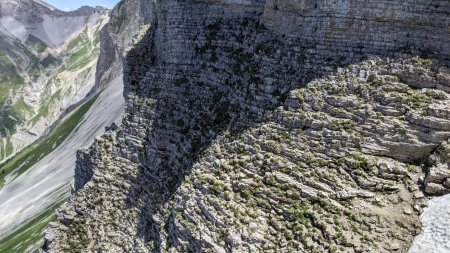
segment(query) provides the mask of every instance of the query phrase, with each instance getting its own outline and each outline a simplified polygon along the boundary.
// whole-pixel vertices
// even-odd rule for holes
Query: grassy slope
[[[16,90],[23,82],[23,81],[15,67],[13,63],[5,53],[0,52],[0,107],[2,107],[8,98],[10,94],[10,92]],[[8,108],[10,109],[0,111],[0,136],[7,136],[9,132],[14,130],[14,126],[16,122],[21,121],[21,117],[22,115],[18,112],[21,110],[15,110],[18,108]],[[9,150],[5,149],[2,146],[0,154],[0,159],[9,155]]]
[[[38,111],[38,113],[30,120],[33,126],[40,120],[48,115],[52,104],[60,98],[61,94],[61,89],[59,89],[57,93],[52,94],[54,91],[53,85],[56,84],[60,88],[62,81],[60,78],[63,73],[78,71],[84,69],[79,75],[80,76],[90,71],[90,68],[85,67],[97,58],[100,52],[100,48],[99,33],[95,32],[94,42],[89,40],[87,25],[83,31],[76,37],[71,40],[61,54],[62,55],[67,58],[53,77],[49,79],[45,87],[45,91],[43,95],[43,102]],[[47,64],[47,60],[45,58],[42,63],[43,65]],[[49,61],[54,62],[59,61],[56,59],[49,59]],[[100,26],[96,29],[100,30]]]
[[[46,72],[50,65],[54,67],[59,66],[53,77],[48,81],[45,89],[48,90],[48,94],[44,94],[42,100],[42,104],[36,113],[25,107],[21,103],[8,105],[0,110],[0,138],[3,137],[7,147],[0,142],[0,160],[5,158],[10,155],[14,151],[8,137],[15,133],[17,126],[24,123],[30,119],[33,126],[41,119],[49,114],[52,109],[52,104],[56,102],[55,98],[61,97],[61,88],[54,93],[54,86],[61,87],[60,75],[65,72],[74,72],[84,68],[98,57],[100,44],[100,26],[99,24],[91,41],[88,34],[88,26],[75,38],[71,40],[60,56],[56,57],[50,55],[40,61],[38,56],[45,52],[47,48],[44,42],[33,36],[29,37],[25,44],[16,43],[15,48],[30,59],[30,66],[25,74],[29,76],[31,80],[35,81]],[[7,51],[2,50],[6,52],[0,52],[0,107],[6,102],[10,95],[10,91],[15,91],[23,85],[25,81],[19,73],[19,71]],[[0,47],[12,47],[0,35]]]
[[[0,137],[10,136],[15,130],[16,124],[23,122],[27,115],[31,113],[31,109],[23,103],[23,99],[15,102],[15,104],[8,104],[11,92],[13,93],[23,85],[25,81],[24,76],[24,72],[17,66],[22,63],[21,58],[26,57],[29,62],[28,72],[30,77],[35,76],[39,76],[39,58],[27,47],[17,42],[10,44],[4,36],[0,34],[0,48],[3,48],[0,52],[0,107],[2,108],[0,111]],[[1,159],[10,154],[4,152],[0,156]]]
[[[14,90],[19,87],[19,86],[23,81],[15,67],[13,63],[8,57],[7,55],[1,52],[0,53],[0,83],[2,84],[0,87],[0,104],[3,104],[5,101],[9,96],[9,94],[10,90]]]
[[[5,253],[16,253],[25,252],[31,247],[37,244],[43,237],[43,233],[49,222],[50,222],[56,219],[55,210],[64,202],[62,201],[52,205],[48,208],[42,213],[33,219],[28,221],[26,224],[12,234],[1,240],[0,241],[0,252]]]
[[[23,173],[33,165],[46,156],[63,142],[75,128],[95,101],[98,95],[95,96],[87,102],[79,107],[73,114],[59,125],[45,138],[37,143],[30,146],[10,160],[0,166],[0,187],[4,185],[5,180],[4,179],[7,174],[14,172],[17,176]]]
[[[47,137],[25,149],[20,153],[11,159],[0,165],[0,188],[5,184],[5,176],[15,172],[16,176],[20,175],[59,146],[76,128],[86,113],[98,97],[98,95],[79,107],[76,111],[53,130]],[[23,226],[12,234],[0,241],[0,253],[19,252],[24,252],[42,239],[44,230],[48,223],[55,218],[54,211],[62,202],[58,202],[47,209],[38,216],[28,222]],[[65,66],[60,71],[68,70],[73,71],[83,67],[84,65],[97,57],[99,52],[99,32],[96,31],[94,42],[90,42],[85,30],[80,36],[72,41],[65,52],[70,56]],[[6,73],[13,73],[14,75],[5,77],[0,75],[0,91],[5,91],[0,93],[0,104],[6,100],[9,94],[7,91],[16,89],[19,85],[23,83],[23,79],[14,71],[11,71],[14,66],[7,57],[6,55],[0,55],[0,69],[7,69]],[[8,139],[6,145],[0,141],[0,159],[13,152]],[[45,44],[42,45],[38,39],[35,41],[29,41],[29,45],[39,53],[45,51]],[[20,103],[20,105],[11,109],[11,113],[13,112],[19,115],[28,112],[27,108],[22,108]],[[1,126],[5,124],[0,124],[0,131],[2,127],[10,131],[14,131],[14,121],[11,126]],[[55,96],[60,96],[61,89],[51,96],[50,101]],[[48,59],[53,61],[48,63],[44,60],[44,67],[54,62],[54,59]],[[40,110],[41,115],[46,113]]]

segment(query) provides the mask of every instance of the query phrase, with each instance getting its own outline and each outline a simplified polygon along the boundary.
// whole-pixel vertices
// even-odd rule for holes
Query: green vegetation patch
[[[47,46],[43,41],[36,37],[30,34],[27,39],[26,44],[36,50],[37,53],[43,53],[47,48]]]
[[[93,60],[97,58],[100,52],[99,45],[95,38],[93,44],[89,39],[87,28],[78,36],[71,41],[68,45],[64,53],[70,56],[66,63],[67,69],[69,71],[74,71],[83,67]]]
[[[4,103],[9,96],[11,90],[15,90],[24,82],[23,80],[11,59],[4,53],[0,51],[0,105]]]
[[[5,181],[4,179],[6,175],[13,172],[17,174],[17,176],[23,173],[28,169],[50,153],[63,142],[81,121],[83,117],[90,108],[97,98],[99,94],[98,94],[82,105],[71,115],[59,125],[47,136],[42,140],[37,143],[30,146],[10,160],[0,166],[0,187],[4,185]]]
[[[2,139],[0,139],[0,160],[4,158],[5,157],[6,157],[5,151],[4,148],[4,140]]]
[[[56,219],[55,209],[59,207],[65,200],[56,203],[47,208],[45,211],[36,217],[30,220],[23,226],[13,233],[5,238],[0,240],[0,252],[5,253],[12,253],[25,252],[38,243],[43,239],[44,235],[44,231],[48,224]]]
[[[60,64],[60,63],[59,59],[58,59],[52,55],[50,53],[48,56],[43,59],[40,63],[46,68],[47,68],[51,65],[56,65]]]
[[[20,123],[24,121],[24,118],[32,113],[32,108],[26,104],[23,98],[21,98],[15,103],[11,106],[1,111],[0,112],[0,137],[8,137],[11,133],[15,132],[16,127],[17,123]]]

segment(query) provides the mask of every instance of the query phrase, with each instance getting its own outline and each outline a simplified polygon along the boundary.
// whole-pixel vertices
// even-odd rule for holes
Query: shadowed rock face
[[[123,65],[123,61],[126,54],[137,41],[144,35],[146,26],[152,18],[148,9],[151,1],[142,1],[134,0],[134,1],[121,2],[110,12],[111,20],[101,32],[102,49],[100,53],[96,79],[96,85],[103,86],[109,81],[120,74],[122,74]]]
[[[424,185],[426,193],[434,195],[441,195],[450,193],[450,144],[448,140],[447,142],[443,142],[440,146],[436,148],[432,154],[428,159],[427,164],[426,176]]]
[[[443,46],[448,38],[449,9],[446,5],[430,7],[424,2],[398,4],[394,1],[361,3],[353,1],[160,1],[151,2],[125,1],[114,11],[139,5],[141,16],[132,29],[139,39],[126,56],[124,67],[125,96],[127,105],[121,129],[108,132],[79,157],[76,179],[77,194],[61,208],[58,222],[50,225],[46,247],[48,252],[59,252],[69,248],[102,251],[254,252],[259,250],[272,251],[405,251],[419,229],[418,213],[423,200],[419,188],[420,166],[435,148],[450,137],[444,115],[448,114],[448,49]],[[412,58],[411,54],[435,56],[435,60]],[[415,73],[421,73],[422,82],[407,78]],[[442,42],[432,43],[436,36],[442,36]],[[433,28],[442,31],[443,35],[432,33]],[[121,16],[117,15],[113,23],[118,24]]]

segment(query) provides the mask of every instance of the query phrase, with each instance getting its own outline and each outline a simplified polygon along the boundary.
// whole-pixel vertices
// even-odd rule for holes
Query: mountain
[[[0,3],[0,41],[2,50],[0,52],[0,113],[0,161],[7,159],[35,141],[50,131],[60,118],[69,112],[89,94],[95,94],[94,90],[96,64],[100,50],[100,30],[108,21],[108,10],[100,7],[95,8],[84,7],[72,12],[62,12],[38,1],[27,0],[15,1],[5,0]]]
[[[421,0],[389,1],[320,0],[316,1],[278,0],[156,1],[123,0],[113,9],[109,24],[102,33],[102,53],[99,68],[105,68],[96,80],[109,80],[108,75],[123,68],[125,108],[121,126],[111,128],[90,147],[77,153],[73,196],[57,210],[58,219],[50,224],[46,232],[44,252],[392,252],[448,251],[448,233],[443,232],[448,225],[447,198],[429,201],[434,210],[425,208],[430,197],[450,193],[449,147],[450,129],[450,45],[450,7],[447,3]],[[424,220],[421,233],[421,212],[428,215]]]
[[[114,123],[120,125],[120,118],[123,112],[123,88],[121,71],[112,72],[107,81],[97,85],[95,81],[97,75],[102,76],[102,70],[97,71],[98,56],[106,54],[100,48],[101,32],[109,19],[109,10],[102,8],[83,7],[73,12],[63,12],[41,1],[0,1],[0,162],[0,202],[0,252],[33,252],[42,246],[44,228],[54,216],[54,209],[69,197],[76,161],[77,150],[90,145],[96,136],[104,132],[104,128]],[[110,59],[115,65],[121,63],[121,56]]]

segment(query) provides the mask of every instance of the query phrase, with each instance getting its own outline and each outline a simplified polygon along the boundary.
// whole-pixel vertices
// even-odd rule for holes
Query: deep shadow
[[[270,113],[283,104],[290,91],[303,86],[312,80],[335,72],[338,67],[344,67],[364,60],[371,56],[371,49],[360,46],[344,52],[337,50],[329,52],[326,57],[316,52],[316,43],[308,43],[298,37],[289,37],[269,30],[260,24],[261,13],[249,13],[248,15],[232,16],[210,19],[199,26],[191,15],[186,19],[154,24],[140,42],[128,53],[124,72],[125,94],[128,103],[135,105],[127,109],[127,117],[124,124],[124,135],[139,135],[133,127],[133,123],[138,124],[146,123],[145,148],[140,151],[139,162],[141,166],[128,195],[129,205],[140,208],[139,234],[147,241],[154,241],[158,252],[162,240],[160,231],[163,217],[161,213],[181,184],[185,176],[190,173],[193,165],[216,137],[226,131],[236,135],[265,121]],[[395,57],[420,52],[410,45],[398,45],[397,50],[386,52],[385,56]],[[197,5],[190,3],[185,7],[187,12],[195,13],[195,8],[202,9]],[[197,27],[197,34],[189,33],[187,27]],[[177,39],[168,40],[169,35],[178,35]]]

